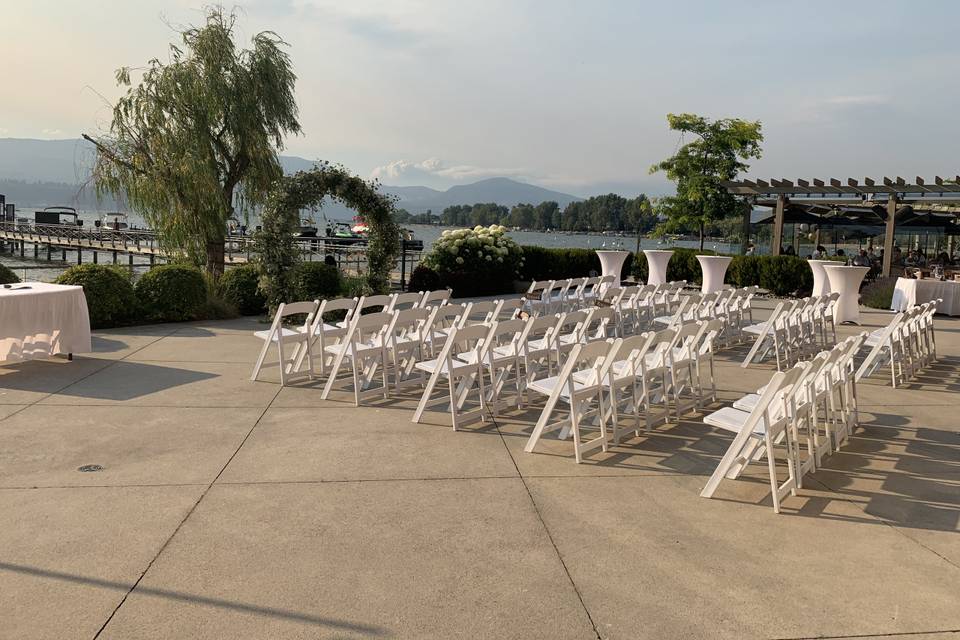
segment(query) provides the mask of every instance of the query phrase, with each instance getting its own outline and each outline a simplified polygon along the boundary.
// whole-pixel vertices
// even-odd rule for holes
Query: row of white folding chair
[[[327,399],[345,362],[350,367],[353,380],[355,403],[359,405],[361,399],[371,394],[380,394],[388,398],[390,385],[389,378],[392,373],[395,388],[422,382],[416,373],[417,363],[434,357],[443,347],[451,333],[462,327],[480,324],[487,326],[501,319],[510,319],[518,313],[520,305],[518,300],[493,300],[454,305],[446,304],[429,308],[413,308],[367,314],[354,313],[339,341],[323,346],[323,353],[332,361],[322,396]],[[379,368],[383,379],[383,386],[371,391],[370,387]]]
[[[613,276],[603,276],[540,281],[532,281],[524,298],[532,315],[552,314],[581,308],[590,304],[599,297],[600,293],[606,288],[615,284],[617,279]]]
[[[887,326],[870,333],[864,344],[871,349],[856,373],[858,380],[873,373],[883,365],[889,365],[892,385],[896,387],[916,375],[920,370],[936,360],[936,344],[934,326],[934,315],[940,299],[912,307],[906,311],[898,313]]]
[[[323,300],[319,302],[319,309],[312,315],[312,322],[309,328],[299,327],[291,328],[286,331],[297,331],[312,336],[311,348],[319,342],[319,354],[325,354],[327,346],[335,345],[344,337],[354,315],[374,307],[382,307],[384,311],[393,311],[411,308],[431,307],[444,304],[449,300],[450,289],[428,292],[414,292],[372,296]],[[330,358],[322,355],[317,362],[321,376],[325,374]],[[292,368],[295,372],[299,370],[308,351],[300,350],[296,361]],[[326,321],[331,314],[343,315],[337,318]]]
[[[764,361],[773,351],[778,370],[782,370],[830,343],[826,334],[829,329],[834,342],[836,338],[835,323],[835,308],[839,295],[834,293],[824,296],[811,297],[800,300],[785,301],[778,302],[766,321],[749,325],[743,327],[743,333],[755,337],[753,346],[744,360],[741,366],[746,367],[753,362]]]
[[[639,433],[642,412],[646,431],[653,425],[653,404],[662,404],[664,422],[671,420],[671,399],[678,417],[685,411],[683,397],[690,395],[690,408],[699,408],[704,403],[706,377],[710,380],[710,397],[715,399],[716,393],[713,369],[713,341],[722,329],[722,320],[715,319],[628,337],[573,344],[558,374],[528,381],[528,390],[547,397],[547,402],[524,450],[532,452],[543,435],[558,429],[573,433],[576,462],[581,462],[584,454],[599,447],[606,452],[609,443],[621,440],[621,413],[634,419],[633,431]],[[581,433],[591,416],[600,430],[600,436],[584,441]],[[565,418],[553,422],[554,413],[561,403],[568,407]],[[612,434],[607,431],[607,421],[612,422]]]
[[[701,493],[702,497],[711,498],[723,479],[736,479],[750,462],[766,457],[774,511],[779,513],[782,500],[802,486],[803,475],[821,465],[823,456],[839,447],[848,437],[857,423],[858,416],[853,358],[867,334],[863,334],[846,339],[829,351],[820,352],[812,360],[799,363],[785,372],[777,372],[766,386],[703,418],[705,423],[735,433],[734,439]],[[782,461],[786,464],[785,480],[779,480],[777,449],[783,449]],[[801,457],[800,452],[805,441],[807,450],[806,458]]]

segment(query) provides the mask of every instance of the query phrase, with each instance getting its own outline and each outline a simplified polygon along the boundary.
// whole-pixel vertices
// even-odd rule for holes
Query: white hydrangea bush
[[[499,283],[512,283],[513,279],[518,279],[523,265],[523,252],[521,247],[506,234],[507,228],[501,225],[492,225],[485,227],[479,225],[471,229],[445,230],[433,246],[424,263],[441,275],[472,274],[481,275]]]

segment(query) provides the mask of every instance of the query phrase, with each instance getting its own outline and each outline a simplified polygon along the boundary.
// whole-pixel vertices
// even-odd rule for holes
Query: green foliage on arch
[[[377,181],[367,181],[352,174],[342,166],[320,161],[313,169],[282,178],[272,192],[261,218],[262,229],[255,237],[257,259],[261,274],[260,287],[272,310],[282,302],[291,300],[290,270],[301,260],[294,239],[299,226],[299,211],[304,208],[319,207],[325,197],[333,198],[358,211],[363,217],[369,229],[367,251],[367,282],[374,292],[385,292],[389,290],[391,270],[400,251],[399,230],[394,220],[394,198],[379,192]]]

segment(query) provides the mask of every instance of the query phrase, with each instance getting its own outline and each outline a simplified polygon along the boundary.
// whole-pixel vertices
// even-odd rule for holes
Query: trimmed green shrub
[[[812,272],[809,265],[805,259],[795,256],[785,256],[765,256],[761,257],[759,286],[776,295],[791,295],[807,293],[811,291],[813,282]]]
[[[340,295],[343,288],[342,275],[336,266],[318,262],[301,262],[289,271],[290,285],[290,290],[295,299],[301,301],[336,298]]]
[[[176,322],[192,320],[201,317],[207,301],[207,287],[202,273],[195,267],[177,264],[168,264],[156,267],[145,273],[137,280],[135,287],[136,295],[146,320],[156,322]]]
[[[258,315],[266,312],[266,297],[259,289],[260,272],[255,265],[241,265],[225,271],[218,284],[217,291],[220,297],[226,302],[234,306],[241,315]]]
[[[513,281],[520,275],[525,260],[521,247],[506,234],[506,228],[497,224],[487,227],[477,226],[471,229],[445,230],[424,258],[423,263],[435,271],[440,276],[440,285],[452,288],[454,297],[468,297],[513,292]]]
[[[893,295],[897,279],[895,276],[890,278],[880,278],[864,286],[861,292],[861,303],[865,306],[878,309],[890,310]]]
[[[11,269],[9,269],[6,265],[0,264],[0,285],[5,284],[10,284],[19,283],[20,280]]]
[[[407,286],[407,290],[415,292],[420,291],[433,291],[441,288],[441,280],[439,275],[432,269],[425,265],[420,264],[416,267],[411,274]]]
[[[759,285],[760,279],[760,270],[762,262],[765,257],[757,256],[752,256],[741,255],[734,256],[727,270],[725,278],[725,282],[740,287]]]
[[[130,276],[125,270],[114,266],[91,264],[72,266],[64,272],[55,280],[56,284],[83,286],[90,318],[91,328],[97,329],[118,326],[135,321],[138,316],[138,303]]]
[[[343,297],[353,298],[354,297],[358,298],[367,295],[373,295],[374,292],[367,279],[363,277],[353,276],[343,278],[341,286],[340,295]]]
[[[581,248],[547,248],[535,246],[523,246],[523,252],[525,263],[521,273],[522,277],[527,280],[556,280],[583,277],[601,274],[601,265],[595,249]],[[631,251],[625,260],[621,274],[622,279],[635,271],[634,256]]]

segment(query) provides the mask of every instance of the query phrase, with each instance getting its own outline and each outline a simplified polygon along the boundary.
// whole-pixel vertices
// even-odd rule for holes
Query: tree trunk
[[[699,247],[700,251],[704,251],[705,231],[705,225],[701,222],[699,225]]]
[[[206,270],[209,275],[216,283],[224,273],[225,255],[225,240],[221,238],[219,239],[208,239],[206,246]]]

